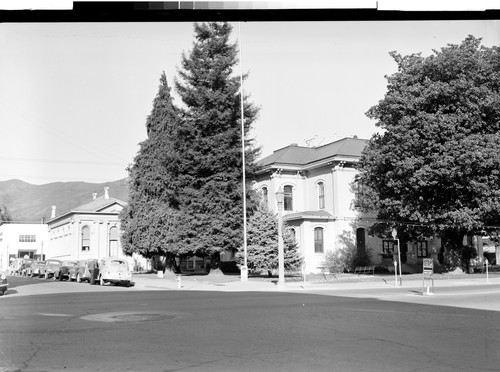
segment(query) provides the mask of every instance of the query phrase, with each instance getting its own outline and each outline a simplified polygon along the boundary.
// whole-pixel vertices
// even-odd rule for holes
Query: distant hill
[[[35,185],[19,180],[0,181],[0,205],[5,205],[10,213],[13,221],[24,222],[40,222],[43,217],[46,220],[50,219],[52,206],[56,205],[56,215],[60,215],[86,203],[90,202],[93,198],[92,194],[97,192],[97,197],[104,195],[104,187],[109,187],[109,196],[127,202],[128,200],[128,182],[126,178],[117,181],[104,183],[68,182],[58,182],[41,185]]]

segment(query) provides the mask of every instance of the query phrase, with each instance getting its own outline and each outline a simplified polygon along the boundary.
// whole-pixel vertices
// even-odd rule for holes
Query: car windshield
[[[111,262],[110,260],[110,265],[113,266],[121,266],[126,265],[126,262],[121,260],[112,260]]]

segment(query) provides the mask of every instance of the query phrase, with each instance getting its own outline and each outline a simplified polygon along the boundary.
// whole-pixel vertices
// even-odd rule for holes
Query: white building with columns
[[[56,206],[52,206],[52,218],[47,222],[48,230],[49,250],[50,256],[47,257],[63,260],[96,259],[112,256],[124,257],[133,265],[135,259],[140,261],[141,265],[146,265],[146,259],[125,257],[122,251],[120,239],[120,223],[119,214],[127,203],[109,196],[109,189],[105,186],[103,195],[99,197],[94,193],[91,200],[87,203],[57,216]]]

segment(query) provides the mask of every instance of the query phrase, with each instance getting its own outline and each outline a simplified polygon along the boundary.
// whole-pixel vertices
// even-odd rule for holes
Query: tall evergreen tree
[[[12,219],[9,211],[5,205],[0,205],[0,224],[1,226],[4,222],[8,222],[12,221]]]
[[[278,269],[278,222],[276,214],[265,207],[259,206],[248,220],[248,242],[247,257],[248,269],[251,271],[266,271],[271,272]],[[302,262],[295,237],[290,227],[283,223],[284,262],[285,270],[290,271],[296,271],[300,269]],[[236,256],[240,265],[244,264],[244,250],[240,248]]]
[[[153,109],[146,121],[147,139],[142,142],[133,163],[129,168],[129,202],[120,215],[122,223],[122,239],[123,251],[127,254],[138,253],[147,258],[158,256],[164,257],[163,261],[174,262],[173,258],[176,254],[175,245],[176,224],[178,212],[178,204],[177,191],[171,181],[176,168],[177,156],[173,146],[179,121],[179,113],[173,104],[165,73],[161,74],[158,93],[153,102]]]
[[[226,23],[203,23],[194,25],[195,39],[190,55],[183,55],[181,68],[175,86],[184,104],[182,125],[177,133],[176,148],[180,160],[177,164],[177,175],[173,181],[179,194],[180,228],[177,235],[179,248],[202,256],[208,255],[212,257],[212,267],[217,268],[221,252],[226,250],[234,252],[242,245],[243,233],[242,155],[241,142],[240,80],[233,70],[238,61],[236,44],[230,42],[231,26]],[[245,96],[244,124],[246,164],[248,178],[253,171],[258,150],[247,136],[258,110]]]

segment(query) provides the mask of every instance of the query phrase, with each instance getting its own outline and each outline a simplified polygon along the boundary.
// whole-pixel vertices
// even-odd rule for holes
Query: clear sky
[[[0,27],[0,181],[18,179],[35,184],[63,181],[108,182],[127,177],[126,169],[138,151],[138,143],[146,138],[145,122],[158,88],[160,73],[165,71],[171,87],[181,60],[182,51],[190,51],[193,40],[193,23],[2,23]],[[243,71],[251,73],[243,87],[261,109],[252,134],[262,148],[262,157],[293,142],[306,147],[307,140],[314,139],[316,144],[324,144],[343,137],[356,135],[368,139],[377,129],[364,113],[383,98],[386,88],[385,76],[396,72],[396,65],[388,53],[394,50],[406,54],[421,52],[425,56],[449,43],[459,43],[469,34],[482,38],[485,46],[500,45],[500,21],[477,21],[307,22],[249,22],[241,24],[242,56]],[[234,40],[238,39],[238,23],[233,23]]]

